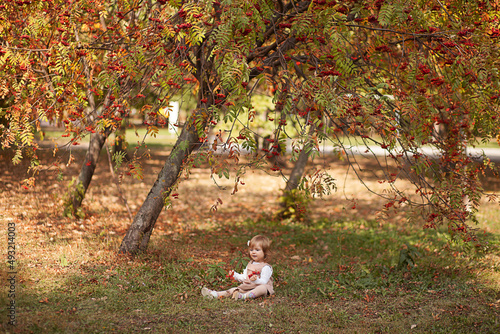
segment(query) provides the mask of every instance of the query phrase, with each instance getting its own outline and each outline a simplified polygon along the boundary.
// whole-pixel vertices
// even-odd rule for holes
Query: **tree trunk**
[[[77,216],[80,207],[93,176],[99,157],[100,153],[109,134],[109,132],[107,131],[103,133],[96,132],[91,134],[89,143],[89,147],[86,154],[85,159],[83,162],[77,182],[72,188],[69,193],[65,205],[65,210],[64,208],[65,215],[72,215]]]
[[[312,125],[309,130],[309,140],[304,145],[295,163],[282,195],[280,198],[281,207],[276,216],[281,219],[290,219],[302,220],[307,214],[308,199],[297,191],[299,185],[304,173],[309,157],[308,148],[312,147],[310,138],[313,134],[315,129]]]
[[[304,173],[305,167],[306,167],[309,155],[306,151],[306,146],[304,146],[298,157],[297,161],[296,161],[289,178],[286,185],[285,192],[293,190],[297,188]]]
[[[89,147],[82,165],[78,179],[76,184],[72,186],[65,203],[64,214],[67,216],[79,216],[80,207],[93,176],[99,157],[101,151],[107,138],[112,131],[109,129],[105,129],[103,133],[97,132],[91,133],[89,143]],[[92,111],[90,119],[93,122],[97,116],[97,111],[94,92],[92,89],[91,71],[89,66],[85,57],[81,56],[82,67],[87,81],[86,94],[89,104],[89,106]],[[110,102],[109,97],[111,90],[109,90],[104,100],[104,108],[108,107]],[[80,39],[78,29],[75,27],[75,37],[77,42],[80,43]]]
[[[307,148],[311,146],[311,137],[315,130],[315,126],[312,125],[309,129],[309,136],[308,140],[304,145],[301,151],[293,168],[290,176],[288,180],[286,185],[285,192],[289,192],[297,188],[302,178],[309,156],[307,152]]]
[[[170,194],[171,191],[181,173],[183,164],[191,153],[199,147],[199,139],[195,124],[195,120],[200,118],[202,109],[191,117],[184,127],[171,153],[165,163],[147,197],[136,216],[121,244],[119,251],[121,253],[135,254],[146,249],[156,221],[164,206],[165,200]]]
[[[280,219],[286,219],[303,220],[307,215],[307,206],[308,200],[302,194],[297,191],[297,189],[303,176],[304,172],[309,156],[306,151],[307,143],[303,148],[293,168],[282,195],[280,198],[280,208],[276,216]]]

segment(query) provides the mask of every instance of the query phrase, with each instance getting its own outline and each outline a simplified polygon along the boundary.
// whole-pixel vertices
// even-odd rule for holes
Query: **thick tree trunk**
[[[121,244],[119,251],[121,253],[135,254],[146,249],[156,221],[164,206],[165,200],[169,195],[181,172],[183,164],[188,156],[199,146],[199,139],[194,121],[201,116],[196,112],[184,127],[171,153],[167,159],[155,182],[142,206],[136,216]]]
[[[78,211],[85,196],[87,190],[91,182],[95,169],[97,165],[100,153],[103,147],[109,132],[103,133],[92,133],[90,137],[89,146],[85,158],[83,162],[77,182],[73,186],[68,195],[68,198],[65,204],[65,215],[78,215]]]

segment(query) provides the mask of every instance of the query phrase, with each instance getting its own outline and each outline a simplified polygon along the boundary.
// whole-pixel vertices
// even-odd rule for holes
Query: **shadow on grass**
[[[8,327],[4,321],[6,315],[1,311],[3,329],[13,332],[52,333],[131,333],[139,331],[187,333],[199,332],[262,333],[304,332],[308,333],[381,332],[420,332],[493,333],[499,329],[500,305],[496,302],[500,297],[499,287],[487,282],[491,277],[484,274],[492,264],[465,251],[461,245],[449,245],[443,231],[426,231],[400,226],[379,226],[375,222],[365,221],[352,222],[323,220],[308,226],[248,221],[204,229],[193,229],[184,233],[157,236],[152,239],[148,252],[136,258],[112,255],[105,259],[83,264],[73,263],[70,275],[56,278],[58,282],[45,289],[39,289],[35,283],[22,283],[17,299],[18,327]],[[201,286],[224,289],[234,285],[226,277],[212,268],[232,269],[231,260],[244,258],[246,241],[255,234],[267,234],[273,241],[272,265],[276,296],[239,303],[231,300],[204,300],[199,293]],[[409,246],[416,249],[419,254],[416,267],[397,270],[400,252]],[[489,252],[498,252],[499,240],[498,235],[486,235],[491,247]]]

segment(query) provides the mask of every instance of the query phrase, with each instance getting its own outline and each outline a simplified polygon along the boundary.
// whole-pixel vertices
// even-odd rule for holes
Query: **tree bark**
[[[78,211],[85,196],[87,190],[90,184],[96,167],[98,162],[100,153],[109,134],[109,132],[107,131],[103,133],[96,132],[91,134],[88,149],[85,158],[83,162],[77,182],[70,191],[68,198],[65,204],[65,214],[68,215],[72,214],[73,215],[78,216]]]
[[[171,153],[165,163],[147,197],[136,216],[121,244],[119,251],[121,253],[135,254],[146,249],[156,221],[164,206],[165,200],[170,194],[171,191],[181,173],[183,164],[191,153],[199,147],[199,138],[195,124],[195,120],[200,118],[202,111],[200,110],[193,114],[188,122],[184,127]]]
[[[111,131],[109,129],[105,129],[103,133],[97,132],[91,133],[89,143],[89,147],[82,165],[77,182],[69,192],[67,199],[64,206],[64,214],[68,216],[71,215],[78,216],[80,207],[93,176],[100,154],[105,142]],[[81,56],[83,72],[87,81],[86,94],[90,107],[92,111],[90,119],[93,121],[97,116],[97,111],[94,93],[92,89],[91,71],[88,63],[84,56]],[[80,39],[78,29],[75,28],[75,38],[80,45]],[[110,90],[108,93],[104,101],[104,107],[108,106]]]
[[[309,157],[308,153],[306,151],[306,144],[300,153],[296,162],[293,168],[285,188],[285,192],[287,192],[296,189],[300,183]]]
[[[285,189],[285,193],[297,188],[304,173],[305,167],[306,167],[309,156],[307,149],[311,142],[311,138],[316,128],[312,125],[309,129],[309,136],[308,140],[304,145],[299,155],[288,180]]]
[[[296,191],[303,176],[304,172],[309,156],[306,151],[307,143],[301,151],[293,168],[282,195],[280,199],[280,205],[281,207],[278,211],[276,216],[280,219],[286,219],[290,218],[300,220],[302,220],[305,215],[307,203],[303,199]]]
[[[305,169],[309,158],[308,148],[310,148],[312,139],[311,138],[316,127],[312,126],[309,129],[309,138],[304,145],[295,163],[287,182],[286,186],[280,199],[281,207],[276,216],[281,219],[291,218],[298,219],[303,219],[307,210],[307,200],[296,191],[304,174]]]

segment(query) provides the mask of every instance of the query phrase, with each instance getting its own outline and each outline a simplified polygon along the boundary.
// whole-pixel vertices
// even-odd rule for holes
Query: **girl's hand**
[[[254,272],[253,272],[248,275],[248,278],[252,281],[254,281],[259,278],[260,272],[258,271]]]

